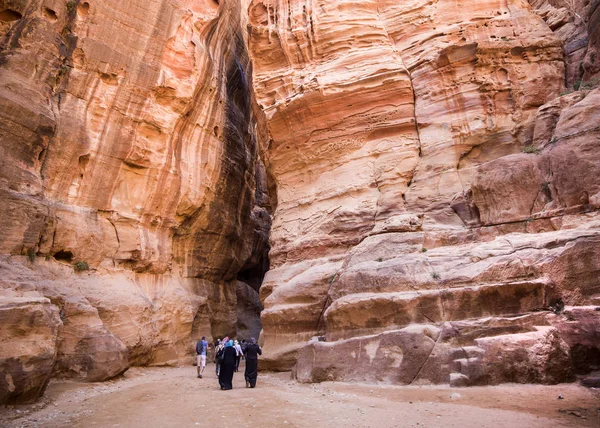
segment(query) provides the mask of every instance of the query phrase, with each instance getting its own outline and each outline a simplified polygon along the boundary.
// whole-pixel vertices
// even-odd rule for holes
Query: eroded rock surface
[[[406,383],[423,382],[466,384],[510,382],[559,382],[573,379],[572,346],[557,325],[568,321],[562,314],[551,325],[546,316],[558,305],[587,305],[597,301],[599,288],[597,194],[598,101],[594,90],[565,94],[565,74],[570,85],[583,74],[575,71],[577,59],[596,49],[588,33],[595,25],[592,2],[575,3],[559,17],[557,2],[479,2],[475,5],[424,1],[317,2],[252,0],[250,7],[250,51],[255,65],[254,88],[269,124],[272,138],[267,151],[267,164],[277,184],[277,209],[274,215],[270,270],[261,289],[265,368],[290,369],[295,363],[298,380],[311,381],[350,379]],[[425,354],[411,343],[434,343]],[[313,336],[325,336],[326,342],[305,343]],[[525,355],[516,351],[523,345],[535,350]],[[493,360],[505,357],[506,366],[493,366]],[[473,348],[471,356],[461,355],[462,349]]]
[[[40,358],[53,369],[35,374],[36,382],[2,383],[3,401],[35,398],[50,375],[102,381],[136,365],[178,364],[189,360],[197,337],[258,336],[264,341],[263,367],[294,371],[301,381],[344,379],[401,383],[449,383],[463,385],[508,382],[561,382],[595,368],[600,267],[599,89],[594,89],[598,73],[599,1],[425,1],[175,0],[171,2],[20,0],[3,2],[0,17],[0,286],[11,299],[50,299],[41,306],[59,316],[56,329],[43,334],[55,345]]]
[[[58,308],[47,299],[33,293],[28,296],[19,297],[12,293],[3,290],[0,296],[0,365],[1,369],[0,384],[0,403],[19,403],[32,401],[37,398],[43,393],[52,374],[53,367],[57,352],[58,331],[61,325]]]
[[[64,322],[57,332],[55,353],[43,360],[56,375],[95,381],[111,378],[133,365],[179,364],[190,362],[195,338],[229,335],[260,330],[256,291],[238,293],[245,280],[257,291],[268,264],[268,235],[270,226],[268,180],[259,152],[259,141],[265,137],[264,124],[259,124],[252,95],[251,67],[247,53],[246,8],[240,1],[180,0],[172,2],[20,0],[0,3],[0,220],[0,287],[20,298],[32,292],[50,299]],[[21,393],[18,385],[10,395],[33,396],[44,387],[29,386]],[[238,324],[237,305],[244,320]]]
[[[599,24],[600,14],[600,3],[596,0],[529,0],[534,12],[540,16],[563,42],[567,69],[567,85],[571,87],[575,86],[580,87],[581,83],[593,81],[596,86],[600,67],[598,59],[600,44],[600,28]]]

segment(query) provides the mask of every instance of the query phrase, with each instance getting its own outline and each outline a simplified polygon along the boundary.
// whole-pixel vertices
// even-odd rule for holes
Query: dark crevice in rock
[[[571,348],[570,353],[571,360],[576,374],[586,374],[594,370],[600,370],[600,348],[596,346],[579,344],[577,344]]]
[[[53,22],[57,20],[58,20],[58,16],[56,12],[52,9],[48,7],[45,7],[43,11],[44,16],[48,19]]]
[[[54,94],[60,94],[60,92],[64,91],[67,83],[70,71],[73,67],[73,53],[77,46],[78,37],[73,33],[73,29],[77,15],[77,7],[79,4],[80,0],[71,0],[67,6],[72,4],[72,7],[67,7],[67,15],[66,22],[61,32],[62,39],[59,46],[60,62],[56,76],[56,80],[53,86],[54,90]],[[60,96],[57,103],[60,104]]]
[[[16,21],[22,18],[22,14],[16,11],[10,9],[6,9],[1,11],[0,12],[0,22],[11,22]]]
[[[10,27],[9,31],[5,33],[0,41],[0,67],[7,63],[7,58],[19,45],[19,41],[25,29],[31,25],[34,18],[29,17],[29,15],[33,10],[33,6],[31,6],[23,15],[19,12],[11,11],[13,15],[17,13],[22,16],[17,20],[10,21],[16,23]],[[24,14],[26,18],[22,18]]]
[[[324,315],[327,310],[332,303],[335,299],[333,298],[331,293],[333,285],[335,281],[340,275],[342,271],[337,271],[329,280],[329,285],[325,299],[323,303],[323,306],[318,318],[315,326],[315,330],[319,336],[320,335],[325,334]]]
[[[431,350],[416,373],[412,379],[409,384],[413,384],[417,379],[418,381],[419,375],[420,375],[434,353],[435,350],[439,343],[441,342],[442,336],[441,332],[440,332],[435,342]]]
[[[206,69],[217,70],[211,82],[203,76],[196,89],[188,111],[182,115],[176,127],[176,139],[184,138],[187,129],[195,127],[199,114],[205,107],[207,96],[211,101],[207,117],[221,117],[219,110],[223,109],[224,120],[213,124],[209,129],[221,142],[219,181],[205,200],[204,204],[186,216],[174,237],[175,254],[185,266],[185,276],[209,281],[212,285],[208,292],[206,304],[200,305],[192,330],[193,337],[209,324],[214,338],[234,334],[236,314],[238,334],[257,336],[260,331],[260,303],[258,292],[269,266],[269,238],[272,204],[269,188],[270,178],[259,153],[259,142],[264,139],[255,106],[252,89],[251,65],[241,23],[241,5],[232,3],[221,6],[218,17],[205,27],[202,45],[210,51],[211,65]],[[181,146],[180,141],[174,141],[174,145]],[[211,98],[222,94],[221,98]]]
[[[260,212],[264,209],[255,195],[260,183],[256,178],[260,163],[257,138],[254,132],[256,120],[252,107],[250,74],[250,62],[242,34],[239,4],[234,7],[222,10],[220,16],[206,32],[205,47],[216,46],[223,51],[212,54],[214,58],[222,56],[218,64],[222,71],[217,76],[217,85],[225,88],[225,122],[221,128],[215,128],[222,137],[221,173],[219,182],[209,202],[191,215],[185,220],[176,237],[180,246],[186,246],[191,254],[187,258],[187,276],[205,279],[215,282],[235,280],[241,270],[241,277],[254,283],[262,279],[268,249],[268,232],[271,220]],[[221,25],[226,25],[232,41],[222,46],[212,39],[223,36]],[[247,249],[252,244],[252,252],[248,254]],[[204,93],[201,87],[197,95]],[[199,106],[203,100],[197,99]]]
[[[113,267],[117,265],[116,259],[117,261],[117,256],[120,250],[121,245],[121,241],[119,235],[118,229],[116,226],[115,222],[111,217],[107,217],[108,222],[112,225],[113,228],[115,233],[115,237],[117,241],[117,247],[114,254],[113,255],[112,261],[113,263]]]
[[[263,281],[264,277],[270,266],[268,255],[268,247],[264,249],[263,253],[259,255],[258,259],[258,263],[250,266],[251,267],[243,267],[237,275],[237,280],[245,283],[258,292]]]
[[[229,215],[237,214],[235,233],[238,241],[231,245],[242,244],[248,239],[243,235],[251,235],[252,251],[250,257],[240,266],[232,263],[231,268],[238,271],[226,273],[226,278],[230,275],[245,283],[258,293],[264,277],[269,268],[269,246],[268,242],[271,223],[270,214],[265,210],[262,195],[269,191],[265,188],[266,178],[262,179],[258,149],[258,137],[254,131],[256,120],[253,110],[251,77],[252,73],[246,45],[241,33],[241,24],[235,35],[232,52],[234,56],[230,60],[226,74],[226,120],[223,133],[225,146],[222,169],[226,173],[220,181],[223,185],[220,200],[231,201],[235,206],[227,211]],[[237,298],[238,304],[238,329],[248,335],[256,336],[260,331],[260,302],[255,310],[240,310],[246,306],[252,306],[248,293],[241,293],[238,286]],[[254,194],[250,192],[252,186],[248,185],[249,176],[253,168]],[[243,312],[250,314],[250,320],[246,321]]]
[[[56,260],[71,263],[73,260],[74,256],[72,252],[64,250],[60,250],[53,255]]]

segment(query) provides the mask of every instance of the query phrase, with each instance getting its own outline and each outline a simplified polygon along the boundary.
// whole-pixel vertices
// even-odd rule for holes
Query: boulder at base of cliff
[[[312,341],[300,351],[295,372],[297,380],[301,382],[346,381],[379,382],[394,384],[410,384],[418,377],[422,368],[432,353],[440,332],[435,326],[414,325],[403,329],[370,336],[366,336],[333,342]]]
[[[104,381],[123,373],[129,368],[128,350],[121,340],[110,332],[99,316],[97,309],[90,305],[86,299],[72,295],[69,299],[60,300],[61,309],[64,314],[64,325],[59,334],[58,356],[54,374],[59,377],[74,378],[90,382]]]
[[[483,382],[479,382],[471,376],[471,384],[497,384],[509,382],[555,384],[574,380],[568,345],[562,340],[558,331],[552,327],[542,326],[536,328],[536,332],[507,335],[477,339],[476,344],[485,351],[481,358],[484,369]]]
[[[0,297],[0,403],[19,404],[30,402],[38,398],[43,394],[51,375],[57,352],[57,333],[61,323],[58,308],[45,298],[35,297]]]

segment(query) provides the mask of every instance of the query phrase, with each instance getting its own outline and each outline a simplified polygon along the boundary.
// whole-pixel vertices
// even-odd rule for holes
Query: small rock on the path
[[[457,393],[452,393],[450,396],[451,399],[460,399],[462,397],[461,394]]]

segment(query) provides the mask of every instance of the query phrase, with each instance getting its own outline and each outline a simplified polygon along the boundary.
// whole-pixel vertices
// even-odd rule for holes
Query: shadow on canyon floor
[[[299,384],[289,379],[289,373],[261,373],[256,389],[245,389],[242,371],[235,375],[233,391],[219,391],[212,364],[207,367],[204,379],[195,378],[195,367],[171,368],[133,368],[120,378],[109,382],[93,384],[52,381],[44,398],[37,404],[25,406],[8,406],[0,410],[0,425],[7,427],[45,426],[52,427],[126,426],[130,427],[201,426],[239,427],[243,426],[312,427],[320,426],[393,427],[439,426],[450,427],[549,427],[600,426],[600,391],[584,388],[576,384],[549,386],[514,384],[490,387],[453,388],[441,386],[406,387],[347,383]]]

